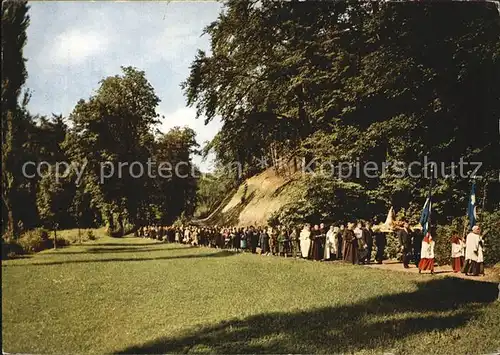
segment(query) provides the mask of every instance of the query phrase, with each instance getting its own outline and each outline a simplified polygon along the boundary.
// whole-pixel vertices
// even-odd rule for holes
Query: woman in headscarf
[[[304,259],[308,257],[311,244],[310,236],[311,236],[310,226],[309,224],[305,224],[300,234],[300,248],[302,256]]]

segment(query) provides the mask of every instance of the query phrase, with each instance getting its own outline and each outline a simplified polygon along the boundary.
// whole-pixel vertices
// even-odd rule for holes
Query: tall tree
[[[153,127],[158,122],[156,108],[160,101],[151,85],[147,80],[144,72],[131,67],[122,67],[123,74],[109,77],[101,81],[96,94],[87,101],[80,100],[70,117],[73,124],[71,137],[72,141],[67,144],[73,160],[82,163],[88,161],[85,180],[94,198],[99,204],[112,230],[117,225],[119,234],[123,233],[125,218],[133,224],[138,220],[141,206],[147,199],[147,171],[141,171],[141,166],[145,169],[148,160],[151,156],[154,142]]]
[[[18,236],[19,208],[18,191],[21,179],[22,146],[26,139],[24,132],[26,131],[26,118],[25,111],[21,109],[18,100],[27,77],[23,49],[27,41],[26,31],[29,24],[28,8],[27,1],[4,1],[2,5],[2,119],[1,127],[2,131],[2,219],[8,223],[2,223],[10,234]]]
[[[487,187],[498,191],[498,182],[492,181],[499,173],[498,116],[500,112],[500,62],[500,23],[497,9],[492,3],[352,2],[323,2],[228,1],[222,14],[206,31],[211,37],[211,55],[199,52],[193,62],[190,75],[183,85],[188,102],[209,120],[217,114],[222,116],[223,128],[211,145],[221,160],[235,159],[246,161],[272,147],[281,146],[282,151],[294,152],[297,147],[303,156],[331,162],[376,162],[379,168],[385,163],[423,161],[424,157],[443,164],[445,173],[450,175],[453,162],[457,163],[461,157],[467,162],[482,162],[481,175],[486,177]],[[358,184],[377,206],[380,202],[417,213],[428,182],[422,172],[418,178],[407,175],[400,177],[390,168],[389,173],[370,177],[365,174],[353,174],[344,180]],[[436,211],[440,219],[461,213],[468,178],[440,178],[436,184]],[[343,185],[333,179],[324,179],[320,184],[330,184],[332,189]],[[498,202],[493,199],[488,206],[495,206]]]
[[[159,222],[170,223],[184,212],[185,216],[192,216],[195,206],[197,180],[199,175],[198,171],[192,162],[191,158],[194,153],[198,153],[197,149],[199,146],[195,139],[196,133],[190,127],[175,127],[166,133],[159,136],[156,142],[154,158],[159,171],[162,163],[165,169],[157,174],[156,183],[154,187],[155,191],[152,195],[152,201],[159,211],[163,211]]]

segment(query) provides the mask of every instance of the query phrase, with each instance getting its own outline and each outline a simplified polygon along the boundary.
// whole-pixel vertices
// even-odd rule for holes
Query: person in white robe
[[[483,261],[482,244],[482,239],[480,233],[480,226],[474,226],[471,232],[466,236],[466,242],[465,263],[463,272],[467,275],[471,274],[474,276],[478,276],[480,272],[481,263],[485,262]]]
[[[324,259],[327,260],[331,259],[331,258],[337,254],[337,236],[339,229],[339,228],[332,225],[326,234],[326,239],[324,255]]]
[[[311,234],[310,225],[306,224],[300,234],[300,245],[301,253],[303,258],[307,258],[309,254],[309,250],[311,245],[311,241],[310,238]]]
[[[435,243],[431,236],[427,235],[422,241],[421,252],[421,258],[418,265],[419,273],[421,273],[421,271],[430,270],[431,274],[435,273],[434,272],[434,249]]]
[[[477,262],[479,270],[479,274],[482,275],[484,275],[484,252],[483,250],[484,246],[484,242],[483,237],[481,234],[480,236],[478,248],[478,255]]]
[[[183,243],[188,244],[190,241],[190,236],[191,232],[189,227],[188,227],[184,230],[184,234]]]
[[[455,273],[460,272],[462,269],[464,264],[465,248],[465,244],[462,239],[458,235],[456,231],[451,239],[451,257],[452,261],[451,264],[452,268]]]

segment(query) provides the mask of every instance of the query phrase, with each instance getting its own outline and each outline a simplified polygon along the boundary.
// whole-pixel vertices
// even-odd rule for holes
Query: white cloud
[[[204,143],[213,139],[222,126],[222,123],[219,117],[215,117],[212,121],[205,125],[203,116],[196,120],[196,112],[194,108],[184,107],[168,114],[163,114],[161,108],[159,111],[160,116],[164,116],[166,118],[161,119],[161,123],[159,128],[164,134],[172,128],[177,126],[182,127],[186,126],[192,128],[196,133],[196,139],[202,148]],[[204,162],[201,157],[196,157],[192,160],[200,167],[201,171],[206,172],[212,170],[212,167],[214,156],[210,154]]]
[[[80,64],[90,57],[92,57],[102,53],[105,53],[109,45],[109,38],[105,33],[91,32],[87,32],[77,29],[72,29],[65,32],[56,37],[53,51],[51,51],[54,55],[51,60],[61,64],[74,65]]]
[[[182,127],[187,126],[193,129],[197,134],[197,141],[201,146],[206,141],[212,140],[215,135],[220,129],[222,125],[220,119],[217,117],[206,125],[204,123],[204,118],[202,117],[196,119],[196,112],[194,108],[186,107],[182,107],[171,113],[163,114],[161,108],[159,111],[160,116],[165,116],[165,118],[161,119],[160,130],[165,133],[172,128],[176,126]]]

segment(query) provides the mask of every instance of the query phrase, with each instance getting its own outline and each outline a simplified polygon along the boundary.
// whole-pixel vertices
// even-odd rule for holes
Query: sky
[[[33,92],[28,108],[32,113],[41,115],[62,114],[67,117],[79,99],[87,99],[95,92],[101,79],[121,73],[120,66],[133,66],[145,72],[157,95],[161,100],[157,112],[164,117],[158,128],[164,133],[174,126],[189,126],[195,130],[200,145],[213,138],[222,125],[218,118],[205,126],[203,117],[195,120],[195,108],[188,108],[179,84],[189,76],[189,66],[199,48],[209,53],[209,36],[202,36],[203,28],[216,19],[221,9],[221,4],[216,2],[106,2],[69,2],[42,1],[30,3],[30,25],[28,29],[28,41],[24,51],[27,62],[28,79],[25,86]],[[204,162],[201,157],[194,157],[194,161],[204,172],[212,170],[213,159],[212,155]]]

